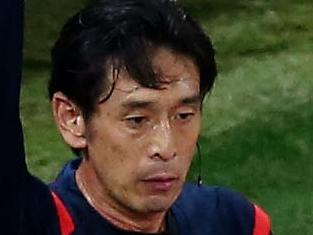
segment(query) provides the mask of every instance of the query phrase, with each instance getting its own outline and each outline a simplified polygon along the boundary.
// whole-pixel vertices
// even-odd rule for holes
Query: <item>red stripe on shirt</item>
[[[71,216],[61,200],[56,193],[52,192],[51,193],[56,207],[60,225],[61,235],[69,235],[73,233],[74,229],[74,224]]]
[[[260,208],[256,205],[254,205],[255,215],[255,220],[253,232],[253,235],[269,235],[271,231],[271,227],[270,220],[267,214]]]

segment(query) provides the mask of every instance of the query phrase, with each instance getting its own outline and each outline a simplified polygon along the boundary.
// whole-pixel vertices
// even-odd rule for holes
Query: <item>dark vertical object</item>
[[[11,235],[19,234],[28,235],[52,235],[59,234],[58,220],[50,192],[47,186],[37,179],[29,174],[25,162],[25,158],[22,129],[19,117],[19,102],[22,62],[23,34],[23,22],[24,0],[0,0],[0,111],[0,197],[0,234]]]
[[[1,229],[5,228],[6,232],[0,231],[1,234],[17,234],[19,227],[19,221],[21,202],[19,198],[21,195],[21,179],[26,170],[24,158],[23,139],[19,117],[19,98],[21,74],[23,35],[23,0],[1,0],[0,3],[0,105],[0,152],[1,156],[0,167],[0,217]]]

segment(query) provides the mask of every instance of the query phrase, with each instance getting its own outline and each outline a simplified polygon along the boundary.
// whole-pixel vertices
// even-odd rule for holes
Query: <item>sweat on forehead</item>
[[[158,77],[158,85],[143,85],[138,83],[127,70],[125,67],[118,70],[114,69],[112,65],[109,73],[106,77],[107,81],[111,83],[111,90],[113,89],[125,92],[132,92],[141,88],[164,89],[170,86],[172,86],[180,82],[190,83],[194,83],[196,82],[199,86],[199,77],[198,68],[195,64],[192,59],[179,53],[176,53],[168,48],[160,47],[155,50],[153,54],[150,58],[150,64],[154,73],[154,76]],[[121,86],[119,82],[117,82],[121,79],[126,79],[135,81],[136,83],[127,84],[130,86],[129,87]],[[103,101],[105,98],[107,95],[102,95],[101,100]],[[188,71],[197,71],[192,74]],[[106,91],[107,94],[111,92]]]
[[[180,83],[189,84],[189,85],[198,84],[195,80],[188,78],[183,78],[179,79],[175,79],[166,82],[157,89],[166,89],[169,87],[174,86]],[[126,93],[131,93],[136,91],[140,89],[145,89],[148,87],[144,87],[138,84],[134,84],[126,86],[122,86],[118,84],[114,87],[114,91],[115,90]],[[156,88],[151,88],[154,89]]]

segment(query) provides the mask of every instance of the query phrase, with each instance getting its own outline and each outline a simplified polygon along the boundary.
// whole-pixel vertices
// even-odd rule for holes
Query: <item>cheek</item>
[[[102,174],[111,179],[115,181],[121,182],[126,180],[127,182],[134,178],[136,174],[136,166],[138,163],[138,159],[139,155],[136,141],[130,138],[126,138],[126,137],[119,134],[110,132],[110,135],[98,135],[98,138],[95,139],[93,146],[92,156],[94,159],[94,166],[98,168],[101,167],[99,170],[103,172]]]
[[[196,150],[196,146],[198,139],[200,131],[200,119],[196,119],[194,123],[189,127],[181,130],[178,132],[176,146],[177,146],[178,156],[182,156],[181,163],[183,168],[189,168],[189,166],[193,158],[194,154]]]
[[[177,129],[175,138],[176,138],[178,147],[188,152],[189,151],[193,152],[195,149],[196,144],[199,136],[201,125],[200,115],[199,117],[197,116],[191,123],[187,125]]]

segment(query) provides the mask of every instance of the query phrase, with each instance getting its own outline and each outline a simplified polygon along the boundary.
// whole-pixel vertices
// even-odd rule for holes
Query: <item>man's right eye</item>
[[[132,117],[128,117],[125,119],[127,123],[128,126],[135,129],[138,128],[139,128],[147,121],[146,117],[142,116],[134,116]]]

